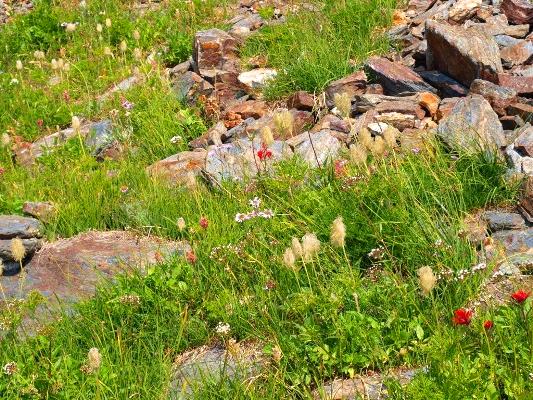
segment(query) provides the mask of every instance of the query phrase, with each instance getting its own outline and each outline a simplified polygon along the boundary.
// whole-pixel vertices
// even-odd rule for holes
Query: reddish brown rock
[[[503,0],[501,6],[501,10],[507,17],[510,22],[516,24],[529,24],[533,23],[533,3],[527,0]]]
[[[440,102],[436,117],[437,121],[439,121],[449,115],[457,103],[461,98],[459,97],[449,97],[451,98],[446,98],[444,99]]]
[[[340,94],[347,93],[351,98],[356,95],[364,93],[366,87],[367,81],[366,75],[363,71],[359,71],[350,75],[338,80],[331,82],[328,86],[325,91],[327,100],[332,102],[335,94]]]
[[[264,116],[268,111],[268,106],[266,102],[258,100],[249,100],[241,103],[234,104],[226,109],[226,114],[235,114],[240,115],[241,119],[245,119],[250,118],[258,119]]]
[[[315,133],[324,130],[337,131],[342,133],[346,133],[346,134],[350,132],[350,124],[346,121],[333,114],[327,114],[318,121],[318,122],[309,132]]]
[[[524,121],[533,121],[533,106],[528,104],[518,103],[512,103],[507,109],[508,114],[513,115],[517,115],[521,117]]]
[[[287,100],[287,107],[290,109],[294,108],[298,110],[311,111],[315,108],[315,100],[313,95],[307,92],[303,91],[297,91],[290,96]]]
[[[410,0],[408,4],[407,11],[413,13],[417,15],[426,11],[432,7],[435,4],[436,0]]]
[[[504,65],[509,68],[518,65],[529,63],[533,60],[533,41],[528,40],[524,40],[514,45],[502,48],[500,52]]]
[[[28,215],[32,216],[44,222],[48,221],[54,215],[56,210],[54,205],[50,202],[25,202],[23,205],[23,212]]]
[[[366,89],[365,92],[365,94],[379,94],[383,95],[384,93],[384,88],[379,84],[369,84]]]
[[[386,94],[394,95],[407,92],[436,92],[436,89],[431,86],[427,83],[415,72],[409,68],[399,63],[392,62],[382,57],[372,57],[367,61],[366,65],[369,70],[377,79],[380,84],[384,87]]]
[[[420,106],[427,110],[431,117],[435,117],[437,113],[440,102],[440,98],[436,95],[432,93],[428,92],[422,92],[417,95]]]
[[[162,180],[173,186],[194,186],[196,183],[196,178],[201,175],[201,171],[205,167],[206,159],[206,151],[202,149],[196,149],[198,150],[181,152],[162,160],[158,161],[147,168],[148,174],[154,178]]]
[[[529,176],[524,183],[524,187],[523,191],[519,205],[519,209],[527,220],[531,223],[533,223],[533,176]]]
[[[498,74],[498,79],[499,85],[509,88],[513,89],[519,94],[527,95],[528,94],[533,94],[533,76],[521,76],[504,73]]]
[[[193,58],[194,60],[195,72],[203,77],[212,81],[221,81],[227,83],[236,83],[240,68],[238,53],[238,44],[235,38],[220,29],[209,29],[209,30],[197,32],[195,36]]]
[[[468,89],[457,81],[438,71],[422,71],[418,74],[426,81],[434,87],[437,88],[441,97],[457,97],[466,96],[468,92]]]
[[[385,102],[378,103],[374,109],[378,114],[388,113],[395,112],[393,113],[405,114],[413,116],[417,118],[417,119],[421,119],[425,117],[425,112],[423,108],[415,102],[411,101],[385,101]]]
[[[515,150],[519,151],[526,155],[526,156],[533,157],[533,127],[529,126],[529,128],[525,129],[515,141],[514,146]]]
[[[498,115],[502,116],[506,114],[506,109],[512,103],[516,102],[517,97],[517,93],[512,89],[500,86],[488,81],[477,79],[472,82],[470,89],[470,93],[474,94],[478,94],[484,97],[491,105]]]
[[[474,29],[466,29],[461,26],[453,26],[435,21],[430,20],[426,22],[426,36],[428,47],[426,58],[427,69],[437,69],[469,87],[473,80],[480,78],[491,81],[497,81],[497,74],[503,72],[498,45],[491,36]]]

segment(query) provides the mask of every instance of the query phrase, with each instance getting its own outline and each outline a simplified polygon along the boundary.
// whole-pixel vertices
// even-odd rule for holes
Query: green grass
[[[428,367],[428,374],[421,374],[405,389],[390,383],[392,399],[526,398],[532,390],[532,330],[529,302],[479,313],[469,327],[451,325],[452,312],[474,297],[488,270],[462,280],[441,280],[428,298],[421,295],[415,271],[428,264],[436,272],[470,268],[479,261],[474,247],[461,236],[463,217],[485,206],[514,204],[518,189],[504,181],[505,165],[483,154],[452,158],[438,142],[418,154],[395,152],[361,167],[348,164],[347,172],[355,181],[336,175],[332,164],[314,172],[298,159],[278,164],[276,178],[261,176],[253,187],[229,183],[220,191],[201,185],[196,191],[169,187],[148,177],[144,168],[156,161],[186,149],[186,142],[207,130],[200,112],[179,103],[162,73],[162,68],[189,57],[192,33],[203,26],[224,25],[213,1],[187,3],[175,0],[141,18],[122,1],[92,1],[84,12],[70,4],[43,1],[29,14],[0,29],[0,70],[0,130],[29,141],[69,124],[73,114],[91,118],[111,118],[126,152],[122,160],[98,162],[74,139],[28,168],[15,165],[9,148],[0,148],[0,214],[20,213],[23,201],[53,201],[58,214],[45,225],[47,238],[68,237],[90,229],[126,229],[189,241],[198,259],[194,265],[176,257],[150,269],[146,276],[120,277],[114,285],[100,287],[98,293],[31,338],[16,336],[23,315],[30,314],[40,298],[1,309],[0,365],[15,361],[19,373],[0,376],[0,397],[8,399],[165,399],[174,358],[187,349],[229,340],[214,331],[219,322],[229,323],[233,339],[259,342],[271,363],[254,382],[204,382],[197,399],[303,399],[324,380],[401,366]],[[324,2],[322,12],[291,14],[286,24],[267,28],[251,39],[243,55],[266,54],[270,65],[286,71],[267,89],[267,96],[279,97],[295,89],[319,90],[330,81],[351,72],[350,59],[360,62],[370,53],[384,50],[387,42],[372,33],[387,25],[393,2],[351,0],[344,2]],[[294,270],[283,265],[283,253],[293,237],[299,237],[313,231],[323,245],[317,255]],[[130,75],[137,66],[145,81],[123,95],[136,106],[128,113],[121,108],[119,94],[99,105],[94,99],[113,83]],[[249,200],[257,196],[276,216],[237,223],[234,215],[250,210]],[[55,87],[48,85],[51,58],[58,58],[62,46],[72,67]],[[340,249],[329,244],[331,222],[342,215],[347,233],[345,246]],[[104,359],[97,375],[81,372],[91,347],[98,347]],[[159,50],[155,64],[134,60],[130,51],[137,45],[146,53]],[[67,35],[57,24],[79,20],[76,32]],[[31,64],[34,50],[46,51],[46,65]],[[95,36],[97,22],[103,24],[107,16],[113,20],[111,29]],[[382,245],[385,257],[377,263],[368,256],[369,251]],[[486,336],[480,324],[489,317],[495,321],[495,328]],[[122,304],[123,295],[139,296],[139,306]],[[279,364],[269,359],[275,345],[284,353]],[[123,39],[129,44],[127,54],[120,56],[117,47]],[[114,48],[115,59],[101,56],[105,46]],[[209,220],[208,229],[202,229],[197,221],[203,216]],[[184,218],[188,227],[180,232],[176,220]],[[15,70],[15,59],[23,60],[24,71]],[[141,34],[140,44],[131,36],[136,28]],[[261,12],[265,18],[274,12],[266,6]],[[171,138],[178,135],[184,140],[173,145]]]

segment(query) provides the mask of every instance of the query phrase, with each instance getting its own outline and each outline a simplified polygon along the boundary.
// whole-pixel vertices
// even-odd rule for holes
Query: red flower
[[[4,174],[5,170],[3,167],[0,167],[0,175]]]
[[[334,161],[334,171],[335,177],[339,178],[347,175],[348,173],[346,166],[347,162],[346,160],[339,160],[339,159]]]
[[[44,124],[44,123],[43,119],[38,119],[37,122],[37,126],[40,128],[42,128]]]
[[[204,229],[208,229],[207,228],[209,224],[209,223],[208,219],[204,216],[202,216],[199,221],[200,226]]]
[[[257,154],[260,160],[263,161],[264,161],[272,157],[272,151],[266,147],[267,146],[263,144],[261,148],[258,150]]]
[[[193,250],[191,250],[186,253],[186,260],[191,264],[195,264],[197,260],[197,257]]]
[[[462,308],[455,310],[453,319],[452,317],[452,322],[456,325],[468,325],[470,324],[473,313],[471,310],[463,309],[465,308]]]
[[[493,321],[489,320],[486,320],[483,325],[484,329],[486,330],[490,330],[494,325]]]
[[[522,303],[529,297],[530,293],[531,292],[525,292],[525,291],[520,289],[512,294],[511,297],[518,303]]]

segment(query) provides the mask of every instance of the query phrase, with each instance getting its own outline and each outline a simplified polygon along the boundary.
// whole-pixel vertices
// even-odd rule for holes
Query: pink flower
[[[197,261],[197,257],[193,250],[191,250],[186,253],[186,258],[187,262],[191,264],[195,264]]]
[[[200,226],[204,229],[207,229],[209,224],[209,223],[208,219],[204,216],[202,216],[199,221]]]
[[[43,127],[44,123],[43,119],[38,119],[37,122],[36,121],[38,127],[41,128]]]
[[[130,189],[126,186],[124,185],[120,187],[120,188],[121,193],[125,193],[124,194],[128,192],[129,190]]]

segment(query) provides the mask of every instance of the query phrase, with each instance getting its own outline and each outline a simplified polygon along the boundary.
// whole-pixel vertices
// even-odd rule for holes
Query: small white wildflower
[[[274,216],[274,212],[270,209],[266,209],[266,210],[261,211],[257,213],[257,215],[263,218],[268,219],[272,218]]]
[[[34,53],[34,58],[40,60],[44,59],[45,57],[45,53],[43,51],[37,50]]]
[[[177,226],[180,231],[183,231],[185,229],[186,225],[186,223],[183,217],[179,217],[177,221]]]
[[[178,135],[174,136],[170,139],[170,141],[172,144],[176,144],[182,141],[182,137]]]
[[[10,82],[11,85],[14,85],[19,84],[19,80],[15,78],[12,78]]]
[[[229,324],[223,322],[219,322],[216,327],[215,329],[216,333],[223,335],[228,335],[231,330],[231,328]]]
[[[3,369],[4,374],[10,376],[15,374],[18,370],[17,364],[13,361],[4,365],[2,369]]]
[[[249,201],[250,206],[255,209],[258,209],[260,207],[261,203],[261,199],[257,198],[259,197],[255,197]]]
[[[74,23],[67,23],[65,27],[65,30],[70,33],[74,32],[76,29],[77,25]]]

